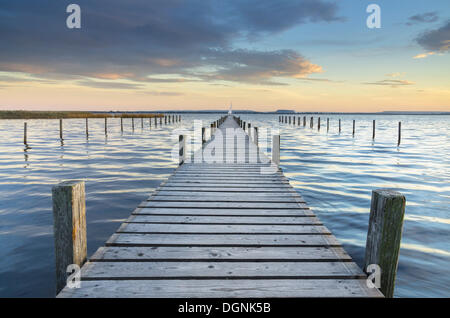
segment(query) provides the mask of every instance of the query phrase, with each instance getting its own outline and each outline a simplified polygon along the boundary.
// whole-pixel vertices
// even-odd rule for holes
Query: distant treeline
[[[103,113],[86,112],[76,111],[0,111],[0,119],[54,119],[77,118],[98,118],[113,117],[136,118],[146,118],[161,117],[165,115],[159,114],[128,113],[113,113],[115,114]]]

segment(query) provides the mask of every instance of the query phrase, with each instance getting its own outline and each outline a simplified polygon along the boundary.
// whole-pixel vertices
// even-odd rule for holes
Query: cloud
[[[414,82],[406,80],[398,80],[391,79],[387,80],[382,80],[374,82],[366,82],[362,84],[370,85],[389,86],[394,88],[396,87],[413,85],[415,84]]]
[[[428,31],[420,35],[416,39],[417,43],[420,45],[426,50],[430,52],[435,52],[444,53],[450,51],[450,19],[444,25],[437,29]]]
[[[155,96],[168,96],[166,97],[175,96],[183,96],[184,94],[179,92],[163,91],[144,91],[145,94],[147,94]]]
[[[433,51],[429,52],[423,53],[417,55],[412,58],[415,59],[420,59],[427,58],[429,56],[437,54],[435,53],[437,52],[432,52]]]
[[[406,74],[403,72],[396,72],[392,73],[386,74],[387,77],[394,77],[392,78],[403,76]]]
[[[338,7],[334,2],[323,0],[274,0],[193,0],[187,1],[171,0],[133,1],[111,0],[107,2],[82,0],[77,1],[82,11],[82,27],[78,30],[67,29],[65,25],[67,1],[41,0],[22,0],[2,3],[2,17],[0,21],[0,71],[14,71],[37,75],[43,78],[79,79],[78,84],[97,88],[125,88],[140,87],[141,82],[179,83],[196,80],[209,81],[226,81],[265,84],[282,84],[276,80],[282,78],[300,77],[321,71],[321,67],[312,63],[298,52],[289,50],[283,51],[238,50],[234,46],[235,42],[251,36],[269,36],[305,23],[328,23],[343,20],[337,15]],[[113,82],[118,80],[135,81],[135,84]],[[167,74],[176,75],[178,79],[164,79]],[[84,78],[97,79],[112,82],[88,81]]]
[[[406,22],[406,25],[412,25],[420,23],[430,23],[435,22],[439,20],[439,15],[438,17],[437,12],[426,12],[428,13],[419,14],[412,16],[408,18],[408,22]]]
[[[131,83],[116,82],[114,81],[105,82],[89,80],[83,80],[79,81],[75,81],[77,85],[84,86],[92,88],[107,89],[138,89],[142,88],[142,85]]]

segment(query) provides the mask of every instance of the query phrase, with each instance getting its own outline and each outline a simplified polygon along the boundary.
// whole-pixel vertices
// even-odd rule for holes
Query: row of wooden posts
[[[296,123],[296,116],[279,116],[279,122],[282,123],[286,123],[295,125]],[[398,125],[398,141],[397,145],[399,146],[401,142],[401,122],[399,122]],[[375,139],[376,125],[376,120],[373,120],[372,127],[372,139]],[[355,136],[356,125],[356,121],[354,120],[353,119],[352,135]],[[321,119],[322,118],[318,117],[317,124],[317,129],[320,130],[321,128]],[[314,117],[310,117],[310,128],[314,128]],[[342,130],[341,127],[341,119],[338,119],[338,128],[340,134]],[[330,127],[330,120],[331,119],[327,118],[327,132],[329,131]],[[301,116],[297,116],[297,125],[301,125]],[[303,115],[303,126],[306,126],[307,117]]]
[[[398,261],[406,200],[402,194],[388,189],[380,189],[372,191],[368,232],[367,236],[364,267],[367,274],[371,274],[371,264],[377,264],[381,270],[380,278],[381,282],[380,290],[387,297],[393,297]],[[57,294],[66,284],[66,280],[70,274],[67,270],[68,266],[75,264],[81,267],[86,262],[87,256],[86,221],[85,192],[85,181],[67,181],[54,186],[52,190],[54,225],[54,230],[56,265],[56,290]],[[272,152],[278,152],[278,160],[274,159],[274,154],[272,154],[272,162],[279,164],[279,158],[280,136],[278,135],[273,138]],[[182,135],[184,140],[180,140],[180,157],[184,156],[186,137]],[[225,119],[221,119],[212,123],[216,129]],[[243,124],[240,118],[234,117],[238,124]]]
[[[163,120],[165,125],[173,123],[181,122],[181,115],[166,115],[159,117],[153,117],[155,129],[158,125],[158,119],[160,125],[163,125]],[[24,144],[28,144],[28,136],[27,121],[24,124]],[[63,119],[59,119],[59,136],[62,141],[63,139]],[[105,135],[108,135],[108,117],[104,117],[104,131]],[[90,136],[89,135],[89,120],[87,117],[85,120],[86,137]],[[120,122],[121,134],[124,130],[123,117],[120,117]],[[135,127],[135,118],[131,117],[132,130],[134,131]],[[144,118],[140,118],[141,120],[141,128],[144,128]],[[149,127],[152,128],[152,118],[148,118],[149,120]]]

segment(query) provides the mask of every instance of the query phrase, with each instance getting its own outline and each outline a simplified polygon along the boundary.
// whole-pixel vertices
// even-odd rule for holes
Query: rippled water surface
[[[281,166],[294,187],[300,192],[314,211],[340,241],[359,265],[363,262],[370,204],[371,190],[384,187],[396,189],[406,195],[407,203],[395,296],[404,297],[450,297],[450,116],[404,116],[322,115],[321,130],[317,130],[317,116],[314,116],[314,130],[309,127],[309,114],[306,125],[278,124],[278,115],[241,115],[242,119],[261,129],[267,127],[281,130]],[[59,122],[54,120],[28,120],[28,147],[23,146],[23,120],[0,120],[2,135],[0,142],[0,296],[25,297],[31,296],[54,297],[54,272],[53,219],[51,207],[51,187],[62,180],[81,179],[86,181],[87,204],[88,252],[89,256],[100,247],[143,199],[172,173],[177,164],[171,158],[171,151],[176,143],[177,129],[191,130],[194,119],[202,119],[205,126],[220,115],[183,115],[183,122],[167,126],[149,127],[148,119],[144,119],[142,128],[140,119],[136,119],[133,132],[130,118],[124,121],[124,134],[120,133],[120,119],[110,119],[108,123],[108,137],[104,133],[104,121],[100,119],[89,119],[89,140],[85,134],[85,121],[81,119],[64,120],[64,142],[59,141]],[[402,144],[397,148],[397,126],[402,121]],[[376,119],[377,131],[375,141],[372,140],[372,119]],[[356,119],[356,134],[352,136],[352,119]],[[342,132],[338,134],[338,118],[342,118]],[[330,128],[327,132],[326,117],[330,119]]]

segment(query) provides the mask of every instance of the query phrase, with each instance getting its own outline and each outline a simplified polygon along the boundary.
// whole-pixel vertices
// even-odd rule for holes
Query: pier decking
[[[234,143],[234,151],[247,153],[244,161],[207,163],[203,160],[198,163],[185,163],[179,166],[171,177],[160,186],[147,200],[142,203],[111,237],[89,260],[82,268],[81,288],[70,289],[66,287],[59,293],[59,297],[278,297],[383,297],[379,290],[367,288],[366,276],[343,249],[338,241],[311,211],[302,198],[290,185],[288,180],[278,168],[274,174],[262,174],[260,169],[272,167],[262,153],[248,151],[257,148],[246,134],[246,142],[241,146]],[[231,115],[216,129],[226,136],[225,128],[241,129]],[[226,157],[226,147],[231,141],[224,138],[223,156]]]

